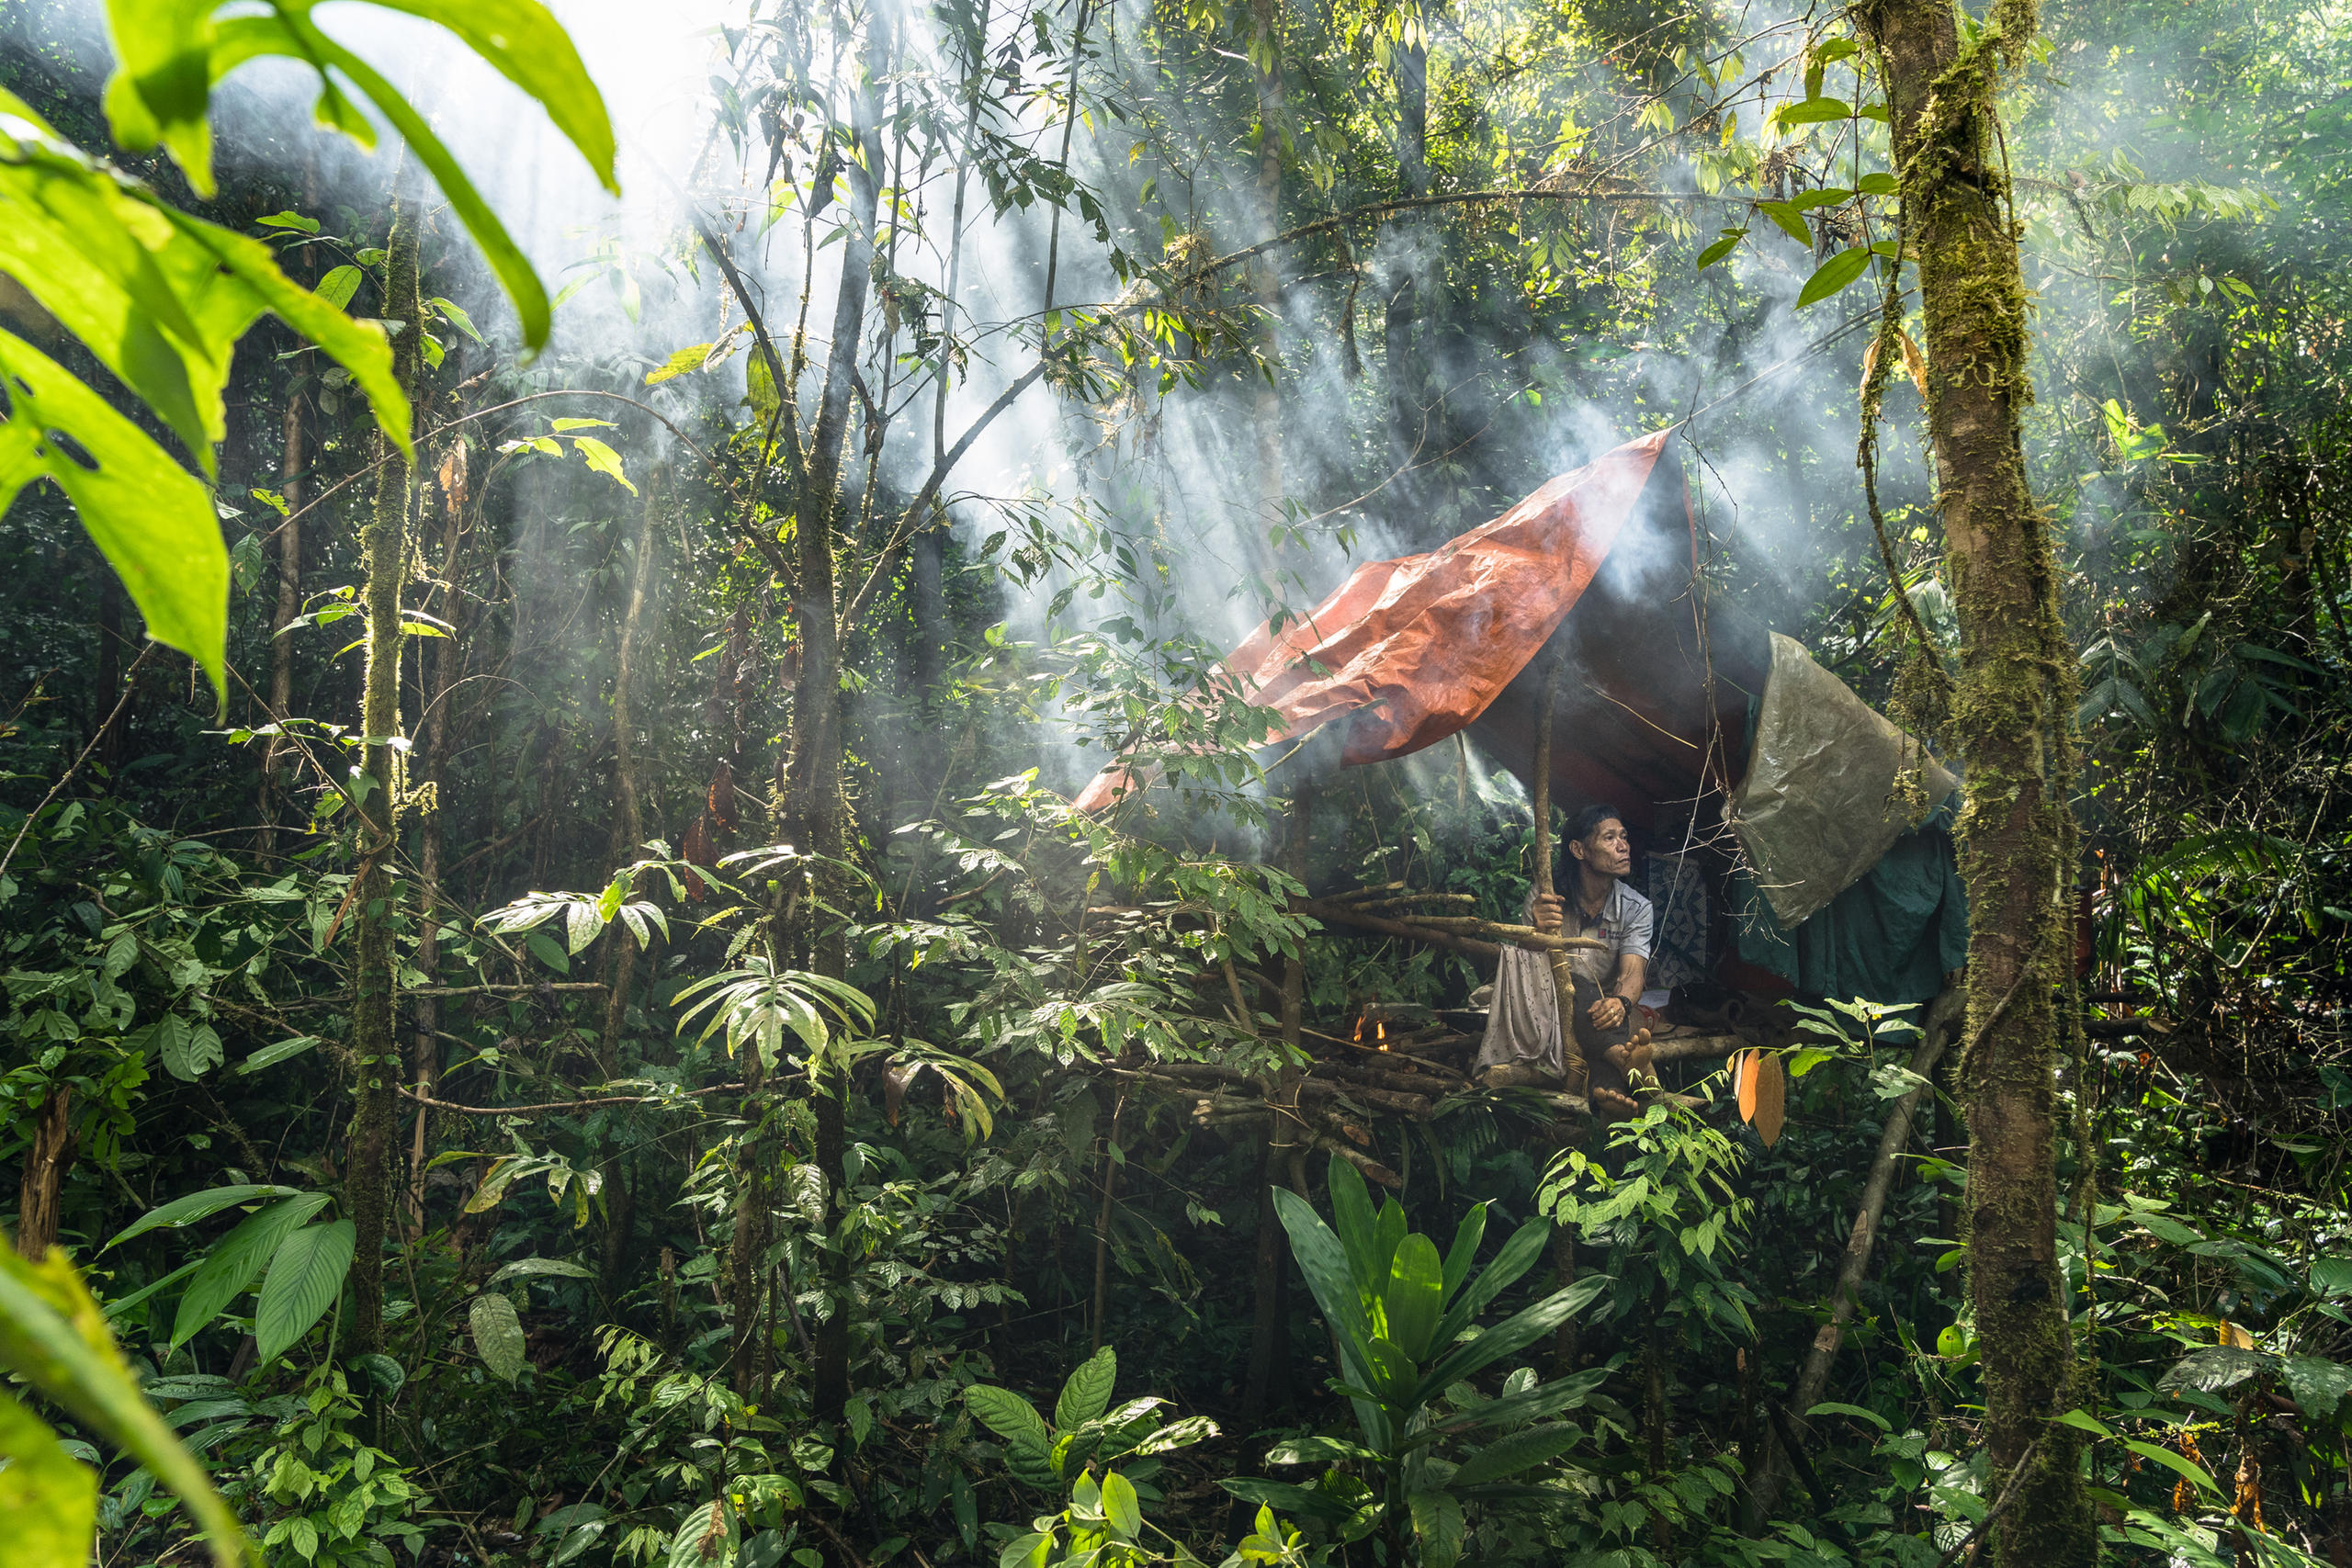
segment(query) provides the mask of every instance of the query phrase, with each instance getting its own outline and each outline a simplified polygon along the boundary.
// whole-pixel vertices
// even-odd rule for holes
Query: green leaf
[[[254,1051],[243,1060],[236,1070],[241,1075],[252,1074],[306,1052],[320,1043],[319,1037],[304,1035],[277,1042]]]
[[[2103,1438],[2111,1438],[2114,1435],[2113,1430],[2081,1409],[2075,1409],[2053,1418],[2056,1422]]]
[[[472,321],[469,313],[447,299],[435,296],[426,301],[455,327],[478,344],[485,344],[485,340]]]
[[[63,1256],[51,1250],[40,1264],[28,1263],[0,1240],[0,1363],[21,1374],[40,1394],[61,1406],[88,1431],[107,1438],[154,1474],[184,1501],[208,1539],[217,1568],[233,1568],[242,1561],[260,1562],[206,1473],[141,1393],[107,1329],[96,1303]]]
[[[1070,1431],[1100,1416],[1108,1406],[1116,1376],[1116,1356],[1112,1347],[1105,1345],[1073,1371],[1059,1393],[1054,1418],[1054,1427],[1061,1431]]]
[[[2187,1388],[2205,1393],[2220,1393],[2272,1368],[2274,1359],[2266,1353],[2235,1347],[2219,1346],[2195,1350],[2165,1371],[2159,1379],[2158,1387],[2167,1390]]]
[[[250,1215],[212,1248],[182,1297],[176,1312],[170,1347],[175,1350],[216,1318],[232,1302],[250,1289],[288,1234],[306,1223],[329,1202],[328,1193],[311,1193],[294,1197]]]
[[[1424,1568],[1453,1568],[1460,1556],[1464,1532],[1462,1506],[1458,1499],[1445,1493],[1416,1493],[1407,1501],[1414,1529],[1420,1547],[1419,1560]]]
[[[1802,309],[1836,295],[1861,276],[1872,257],[1870,248],[1858,246],[1842,251],[1823,263],[1803,288],[1796,303]]]
[[[1265,1455],[1265,1463],[1283,1465],[1319,1463],[1328,1464],[1354,1460],[1375,1461],[1382,1457],[1373,1450],[1333,1437],[1310,1436],[1283,1441],[1271,1448]]]
[[[1793,240],[1810,248],[1812,243],[1812,235],[1801,210],[1786,201],[1767,201],[1758,203],[1758,209]]]
[[[1123,1540],[1133,1541],[1140,1536],[1142,1518],[1138,1497],[1134,1484],[1115,1472],[1107,1472],[1102,1483],[1101,1501],[1104,1516],[1114,1532]]]
[[[207,1023],[183,1025],[162,1039],[164,1065],[173,1077],[187,1082],[194,1082],[205,1073],[220,1065],[225,1055],[220,1035]]]
[[[301,1196],[299,1189],[272,1185],[237,1185],[207,1190],[185,1196],[150,1211],[107,1243],[102,1252],[156,1228],[175,1228],[205,1219],[224,1209],[264,1198]]]
[[[570,971],[570,958],[564,948],[543,932],[534,931],[527,937],[526,944],[532,953],[550,967],[567,976]]]
[[[1329,1161],[1327,1180],[1333,1209],[1332,1230],[1342,1244],[1357,1289],[1367,1296],[1376,1292],[1384,1281],[1385,1268],[1374,1275],[1372,1261],[1375,1247],[1376,1219],[1366,1183],[1352,1165],[1334,1155]]]
[[[2345,1395],[2352,1393],[2352,1369],[2319,1356],[2298,1354],[2281,1357],[2278,1368],[2293,1399],[2305,1416],[2315,1421],[2329,1421]]]
[[[592,470],[607,475],[632,495],[638,494],[637,487],[625,475],[618,454],[603,441],[589,436],[574,436],[573,441]]]
[[[322,276],[313,293],[322,300],[338,310],[347,309],[364,276],[359,268],[346,264],[336,266]]]
[[[220,24],[216,69],[226,69],[249,59],[273,55],[308,58],[347,77],[381,113],[434,177],[449,204],[474,240],[516,310],[526,347],[535,351],[545,344],[550,312],[544,288],[516,243],[422,115],[368,63],[334,41],[300,14],[288,9],[273,15],[236,17]],[[411,0],[396,7],[442,21],[443,0]],[[493,0],[477,10],[503,12],[523,8],[528,0]],[[578,65],[567,39],[561,45],[561,53]]]
[[[1863,175],[1858,182],[1857,187],[1860,193],[1867,196],[1886,197],[1899,194],[1899,186],[1894,175],[1881,172]]]
[[[1849,104],[1838,98],[1825,96],[1782,106],[1774,115],[1779,124],[1783,127],[1828,122],[1850,118],[1854,112]]]
[[[1557,1424],[1533,1427],[1504,1437],[1469,1456],[1448,1483],[1454,1487],[1468,1487],[1502,1479],[1552,1460],[1581,1439],[1583,1433],[1572,1425]]]
[[[1594,1299],[1611,1281],[1605,1277],[1589,1277],[1526,1309],[1449,1352],[1431,1368],[1422,1381],[1420,1397],[1429,1397],[1486,1366],[1538,1340]]]
[[[1697,259],[1694,270],[1702,271],[1721,262],[1731,254],[1748,232],[1746,227],[1724,231],[1724,236],[1702,250]]]
[[[1388,1339],[1416,1363],[1430,1354],[1431,1337],[1442,1314],[1444,1297],[1444,1271],[1433,1242],[1425,1235],[1416,1233],[1406,1235],[1396,1247],[1384,1294]]]
[[[1462,1286],[1475,1264],[1476,1252],[1482,1243],[1488,1206],[1483,1201],[1473,1205],[1457,1228],[1457,1233],[1445,1257],[1442,1269],[1443,1293],[1448,1300]]]
[[[502,1293],[485,1293],[475,1296],[469,1308],[469,1323],[475,1347],[488,1371],[502,1381],[514,1384],[526,1363],[526,1337],[512,1300]]]
[[[2209,1472],[2179,1454],[2155,1445],[2134,1439],[2125,1439],[2125,1446],[2133,1452],[2168,1467],[2208,1492],[2219,1492],[2214,1481]]]
[[[363,1373],[378,1391],[389,1396],[397,1393],[406,1382],[406,1372],[398,1361],[390,1356],[380,1353],[369,1353],[354,1358],[353,1366]]]
[[[722,1497],[696,1505],[686,1515],[672,1539],[665,1559],[666,1568],[730,1568],[736,1560],[738,1529],[735,1515]]]
[[[1431,1338],[1434,1347],[1451,1345],[1493,1299],[1527,1271],[1547,1249],[1553,1227],[1550,1222],[1540,1217],[1528,1221],[1511,1236],[1491,1264],[1469,1284],[1448,1310]]]
[[[0,1519],[8,1520],[8,1562],[26,1568],[86,1568],[96,1535],[97,1474],[67,1453],[50,1427],[5,1392],[0,1393]]]
[[[25,485],[47,477],[62,491],[141,614],[148,637],[189,654],[206,672],[225,704],[225,638],[230,563],[208,489],[122,414],[46,355],[8,333],[0,331],[0,376],[6,377],[11,407],[0,428],[0,513]],[[50,431],[65,431],[79,448],[74,457],[47,436]]]
[[[1050,1451],[1054,1436],[1033,1406],[1018,1394],[995,1386],[973,1384],[964,1390],[966,1406],[985,1425],[1016,1448],[1027,1448],[1041,1457]]]
[[[648,373],[644,379],[644,385],[653,386],[700,369],[716,344],[706,343],[683,348],[673,353],[661,367]]]
[[[294,1230],[284,1238],[272,1258],[256,1304],[254,1327],[259,1360],[266,1365],[301,1339],[333,1304],[352,1265],[356,1242],[355,1222],[345,1219]]]
[[[495,1286],[511,1278],[559,1277],[592,1280],[597,1276],[594,1270],[577,1262],[566,1259],[551,1259],[534,1257],[513,1260],[503,1265],[493,1272],[486,1283]]]
[[[262,217],[254,220],[257,225],[277,229],[290,229],[311,234],[320,233],[321,226],[317,220],[288,210]]]
[[[1322,1490],[1256,1478],[1224,1477],[1217,1483],[1231,1495],[1279,1510],[1286,1514],[1333,1522],[1343,1522],[1355,1513],[1354,1506]]]
[[[1541,1419],[1583,1404],[1590,1394],[1606,1382],[1610,1371],[1606,1367],[1593,1369],[1517,1393],[1506,1395],[1447,1418],[1428,1430],[1432,1434],[1458,1434],[1491,1427]]]
[[[1874,1424],[1883,1432],[1892,1432],[1892,1424],[1883,1416],[1860,1406],[1835,1402],[1824,1402],[1815,1404],[1805,1413],[1807,1420],[1822,1415],[1836,1415],[1860,1418]]]
[[[1351,1260],[1340,1239],[1305,1201],[1284,1188],[1276,1187],[1271,1196],[1292,1245],[1293,1254],[1328,1321],[1339,1332],[1342,1352],[1358,1364],[1349,1371],[1367,1377],[1370,1370],[1363,1361],[1370,1335]],[[1340,1190],[1335,1178],[1334,1191]]]

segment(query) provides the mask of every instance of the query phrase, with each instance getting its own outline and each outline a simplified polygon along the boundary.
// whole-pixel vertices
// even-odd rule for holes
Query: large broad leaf
[[[1271,1464],[1331,1464],[1352,1460],[1378,1461],[1382,1456],[1360,1445],[1332,1437],[1312,1436],[1281,1441],[1267,1451],[1264,1461]]]
[[[2279,1371],[2294,1400],[2306,1417],[2317,1421],[2331,1420],[2339,1403],[2352,1389],[2352,1369],[2319,1356],[2290,1355],[2279,1358]]]
[[[87,1568],[95,1538],[97,1475],[66,1451],[45,1423],[4,1392],[0,1392],[0,1519],[7,1520],[7,1560],[13,1568]]]
[[[0,379],[5,379],[7,408],[0,427],[0,512],[26,484],[46,478],[59,485],[138,607],[150,637],[189,654],[224,692],[228,557],[207,488],[126,418],[52,360],[16,336],[0,331]],[[51,431],[67,433],[71,448],[50,437]]]
[[[118,140],[139,152],[164,144],[201,196],[212,192],[207,115],[210,85],[228,69],[218,58],[220,40],[229,28],[214,24],[222,0],[110,0],[107,8],[119,66],[107,89],[107,108]],[[614,137],[604,106],[570,39],[550,13],[532,0],[377,0],[386,7],[447,27],[478,55],[544,106],[553,122],[586,158],[607,190],[616,193]],[[296,0],[281,9],[307,17],[311,0]],[[357,129],[330,107],[331,122]]]
[[[266,1365],[298,1342],[321,1318],[335,1300],[353,1262],[356,1241],[355,1222],[345,1219],[294,1230],[281,1241],[273,1256],[259,1295],[254,1325],[259,1359]]]
[[[1444,1493],[1423,1492],[1415,1494],[1407,1501],[1415,1533],[1420,1548],[1419,1560],[1424,1568],[1453,1568],[1460,1557],[1464,1533],[1463,1512],[1459,1500]]]
[[[1431,1438],[1541,1419],[1580,1405],[1608,1380],[1608,1368],[1596,1368],[1517,1393],[1503,1396],[1446,1419],[1428,1430]]]
[[[310,1221],[329,1201],[327,1193],[311,1193],[294,1197],[249,1216],[210,1251],[183,1295],[175,1320],[171,1346],[175,1350],[212,1321],[228,1305],[251,1287],[289,1232]]]
[[[2260,1373],[2273,1370],[2277,1359],[2264,1352],[2227,1346],[2218,1346],[2194,1351],[2165,1372],[2159,1380],[2159,1386],[2165,1389],[2191,1389],[2207,1393],[2219,1393]]]
[[[1838,294],[1860,277],[1870,263],[1873,253],[1867,246],[1858,246],[1841,252],[1823,263],[1803,288],[1797,299],[1797,308],[1804,308]]]
[[[514,1383],[526,1363],[526,1335],[512,1300],[502,1293],[486,1293],[476,1296],[469,1308],[469,1324],[477,1350],[488,1371],[505,1382]]]
[[[1056,1408],[1054,1427],[1067,1432],[1099,1417],[1107,1407],[1116,1377],[1116,1358],[1112,1347],[1103,1346],[1072,1372],[1061,1390]]]
[[[1447,1311],[1433,1336],[1432,1343],[1439,1348],[1451,1344],[1501,1292],[1525,1273],[1543,1256],[1550,1241],[1554,1225],[1547,1220],[1536,1218],[1522,1225],[1509,1240],[1492,1263],[1470,1282]]]
[[[310,4],[283,4],[267,15],[215,18],[219,0],[108,0],[119,65],[106,99],[118,139],[135,149],[165,143],[201,193],[209,189],[209,141],[204,120],[210,85],[253,59],[283,55],[315,69],[321,88],[318,118],[371,146],[375,131],[346,96],[343,83],[357,87],[426,166],[492,265],[517,309],[526,342],[533,350],[545,344],[550,310],[543,288],[518,247],[428,122],[381,74],[314,25]],[[537,101],[589,162],[606,188],[616,192],[614,136],[601,98],[562,27],[535,0],[380,0],[385,6],[442,25]]]
[[[1370,1335],[1351,1260],[1340,1240],[1304,1199],[1279,1186],[1272,1191],[1273,1203],[1291,1242],[1293,1253],[1327,1319],[1340,1336],[1342,1351],[1360,1363]]]
[[[210,1483],[209,1478],[141,1393],[107,1331],[99,1307],[62,1254],[52,1251],[39,1264],[28,1263],[0,1239],[0,1366],[21,1374],[34,1389],[74,1416],[88,1432],[107,1438],[144,1466],[183,1500],[205,1533],[218,1568],[231,1568],[246,1558],[249,1547],[234,1517]]]
[[[1443,1265],[1443,1286],[1445,1297],[1449,1300],[1468,1277],[1484,1235],[1487,1208],[1487,1203],[1481,1202],[1473,1206],[1458,1226],[1456,1235],[1446,1255]]]
[[[1245,1501],[1272,1507],[1289,1515],[1336,1522],[1345,1521],[1354,1514],[1354,1505],[1317,1489],[1261,1479],[1227,1477],[1217,1483],[1229,1494]]]
[[[1589,1277],[1506,1320],[1451,1351],[1432,1366],[1421,1383],[1419,1397],[1423,1400],[1506,1356],[1511,1355],[1549,1333],[1595,1298],[1611,1282],[1606,1277]]]
[[[1442,1266],[1433,1242],[1425,1235],[1415,1233],[1406,1235],[1396,1248],[1384,1294],[1389,1340],[1416,1362],[1426,1358],[1431,1349],[1431,1338],[1442,1314],[1444,1293]]]
[[[975,1384],[964,1390],[965,1404],[977,1418],[1015,1448],[1025,1448],[1041,1456],[1049,1453],[1054,1437],[1034,1407],[1019,1395],[1002,1388]]]
[[[1373,1273],[1375,1218],[1367,1186],[1358,1169],[1337,1155],[1331,1156],[1327,1179],[1333,1212],[1332,1228],[1345,1248],[1358,1290],[1367,1296],[1377,1292],[1384,1280]]]
[[[1396,1251],[1407,1235],[1408,1223],[1401,1204],[1392,1198],[1384,1202],[1374,1223],[1372,1249],[1368,1261],[1370,1269],[1370,1287],[1374,1293],[1380,1292],[1386,1283]]]
[[[741,1537],[736,1514],[723,1497],[695,1506],[687,1514],[673,1538],[665,1561],[665,1568],[734,1568]]]
[[[487,1283],[495,1286],[509,1279],[552,1277],[577,1279],[593,1279],[596,1277],[593,1269],[572,1260],[526,1258],[510,1261],[493,1272]]]
[[[1448,1484],[1464,1488],[1503,1479],[1555,1458],[1581,1439],[1583,1433],[1573,1426],[1562,1424],[1539,1427],[1505,1436],[1466,1459]]]
[[[155,1228],[183,1226],[201,1220],[228,1208],[268,1197],[300,1197],[298,1189],[271,1185],[237,1185],[207,1190],[182,1197],[151,1211],[107,1242],[104,1251]]]

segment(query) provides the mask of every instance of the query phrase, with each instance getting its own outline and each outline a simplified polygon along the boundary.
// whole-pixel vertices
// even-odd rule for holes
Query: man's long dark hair
[[[1606,822],[1613,819],[1623,821],[1623,813],[1613,806],[1603,803],[1595,803],[1580,809],[1569,818],[1564,842],[1588,843]]]

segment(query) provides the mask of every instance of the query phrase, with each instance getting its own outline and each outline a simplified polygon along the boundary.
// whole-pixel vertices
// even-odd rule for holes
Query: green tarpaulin
[[[1950,833],[1951,802],[1923,826],[1896,839],[1871,869],[1792,931],[1780,924],[1752,875],[1743,869],[1733,879],[1733,917],[1738,956],[1786,979],[1803,995],[1890,1003],[1927,1002],[1941,989],[1944,974],[1965,965],[1967,952],[1967,911]]]

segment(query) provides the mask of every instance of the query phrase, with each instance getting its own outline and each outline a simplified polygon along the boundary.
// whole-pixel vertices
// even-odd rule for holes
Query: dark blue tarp
[[[1944,975],[1966,964],[1967,909],[1950,830],[1951,801],[1926,823],[1896,840],[1876,866],[1792,931],[1780,926],[1747,871],[1735,873],[1732,890],[1733,921],[1737,956],[1789,981],[1802,995],[1890,1004],[1929,1001],[1942,987]]]

